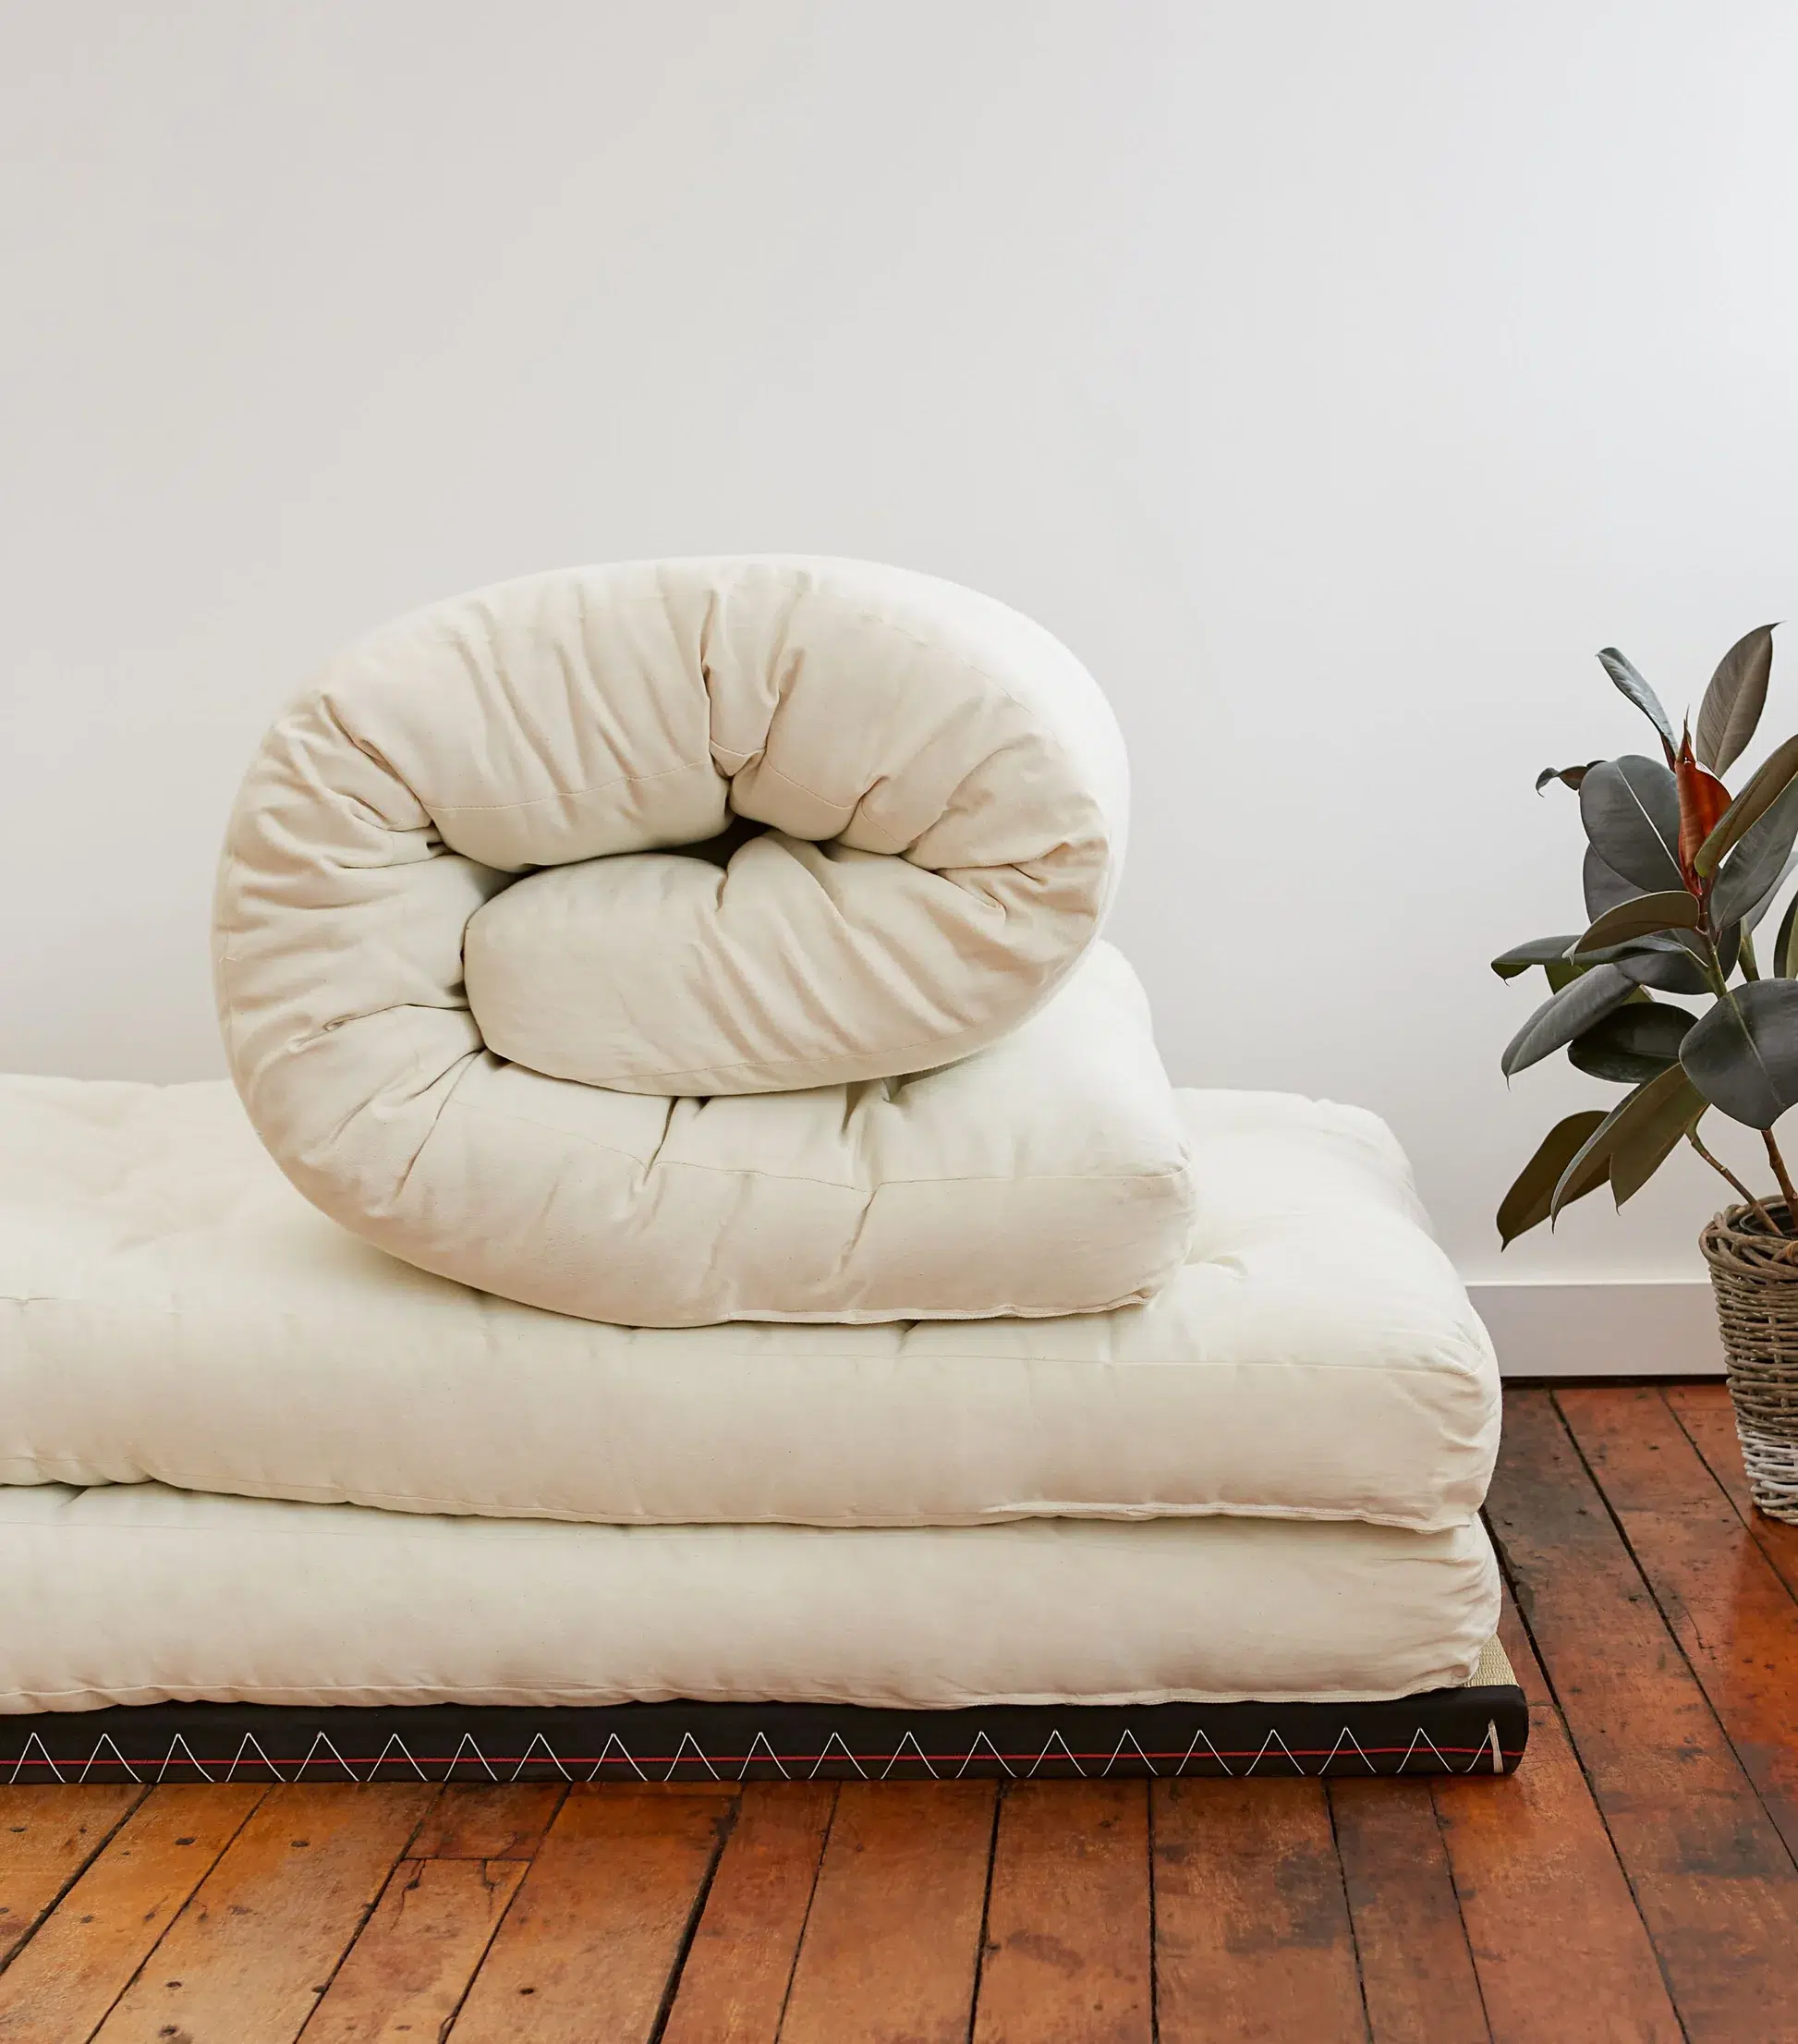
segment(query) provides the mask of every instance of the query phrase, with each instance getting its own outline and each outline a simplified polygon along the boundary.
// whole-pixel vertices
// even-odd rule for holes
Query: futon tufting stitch
[[[565,1313],[639,1325],[1058,1314],[1148,1296],[1179,1269],[1192,1233],[1194,1189],[1140,991],[1120,957],[1093,946],[1123,857],[1127,780],[1116,724],[1088,675],[1048,633],[988,598],[892,567],[749,556],[568,570],[503,585],[391,625],[336,660],[274,726],[249,773],[228,832],[215,912],[215,976],[232,1072],[259,1134],[299,1189],[339,1222],[423,1268]]]

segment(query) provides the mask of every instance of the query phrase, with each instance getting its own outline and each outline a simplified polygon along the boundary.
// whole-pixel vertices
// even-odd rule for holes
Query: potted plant
[[[1721,778],[1749,745],[1764,706],[1771,667],[1773,627],[1759,627],[1727,652],[1708,686],[1695,723],[1678,736],[1654,691],[1621,651],[1608,648],[1598,656],[1612,682],[1656,728],[1662,759],[1634,754],[1542,773],[1537,792],[1557,782],[1575,791],[1587,843],[1583,877],[1586,930],[1518,944],[1491,962],[1505,979],[1542,968],[1549,992],[1508,1044],[1500,1063],[1507,1078],[1562,1049],[1582,1073],[1628,1089],[1614,1105],[1569,1115],[1550,1130],[1506,1195],[1497,1217],[1504,1244],[1607,1183],[1620,1209],[1683,1142],[1726,1180],[1737,1197],[1701,1231],[1700,1246],[1710,1268],[1737,1422],[1755,1503],[1767,1515],[1798,1524],[1798,1192],[1773,1128],[1798,1096],[1798,894],[1763,955],[1755,938],[1793,868],[1798,828],[1798,735],[1777,747],[1732,797]],[[1700,1126],[1712,1110],[1758,1132],[1775,1189],[1758,1195],[1707,1146]]]

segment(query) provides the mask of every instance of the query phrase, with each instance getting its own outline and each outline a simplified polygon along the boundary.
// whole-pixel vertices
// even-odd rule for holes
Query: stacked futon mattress
[[[1286,1096],[1171,1090],[1135,977],[1097,937],[1122,858],[1125,777],[1114,724],[1066,651],[1001,605],[892,568],[759,557],[566,571],[491,590],[391,626],[336,661],[264,741],[230,823],[215,913],[216,980],[234,1086],[0,1080],[0,1780],[137,1773],[707,1775],[1507,1768],[1522,1746],[1521,1699],[1495,1647],[1498,1575],[1477,1515],[1496,1448],[1499,1394],[1490,1344],[1418,1211],[1402,1155],[1373,1116]]]

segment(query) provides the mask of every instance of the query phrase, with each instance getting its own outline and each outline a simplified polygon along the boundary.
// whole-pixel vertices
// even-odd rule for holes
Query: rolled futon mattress
[[[214,918],[215,981],[232,1074],[256,1130],[296,1186],[339,1223],[420,1268],[529,1305],[628,1326],[1055,1315],[1102,1309],[1153,1295],[1184,1262],[1196,1193],[1140,991],[1121,957],[1094,944],[1123,857],[1127,784],[1118,729],[1091,678],[1048,633],[990,599],[905,571],[839,561],[745,556],[561,570],[438,604],[377,632],[333,663],[273,726],[249,770],[226,835]]]
[[[408,1512],[621,1522],[798,1522],[821,1527],[967,1525],[1039,1515],[1124,1519],[1229,1515],[1367,1521],[1433,1536],[1463,1527],[1482,1502],[1496,1450],[1500,1399],[1493,1350],[1453,1271],[1425,1228],[1399,1146],[1371,1113],[1284,1095],[1182,1092],[1178,1118],[1198,1201],[1190,1259],[1157,1298],[1100,1316],[846,1327],[613,1328],[522,1307],[410,1269],[334,1226],[296,1194],[263,1154],[227,1085],[152,1086],[19,1077],[0,1079],[0,1483],[167,1486]]]
[[[0,1632],[0,1712],[40,1712],[188,1699],[297,1705],[587,1705],[665,1699],[788,1701],[943,1709],[981,1705],[1374,1698],[1448,1686],[1470,1679],[1499,1614],[1497,1566],[1477,1520],[1427,1536],[1385,1527],[1223,1517],[1127,1524],[1033,1520],[980,1527],[609,1527],[456,1518],[200,1495],[149,1485],[76,1491],[60,1486],[0,1489],[0,1565],[7,1621]]]

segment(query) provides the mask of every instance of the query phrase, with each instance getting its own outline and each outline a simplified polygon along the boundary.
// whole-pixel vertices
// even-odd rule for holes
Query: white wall
[[[1615,639],[1680,702],[1747,625],[1798,611],[1797,12],[1782,0],[1172,1],[965,0],[318,5],[112,4],[17,9],[0,76],[6,508],[0,558],[6,711],[0,1065],[169,1079],[218,1072],[203,943],[213,849],[238,769],[271,712],[335,643],[390,613],[489,579],[576,559],[767,547],[881,556],[966,580],[1039,615],[1078,651],[1113,695],[1136,753],[1138,825],[1116,933],[1147,978],[1176,1077],[1358,1098],[1399,1127],[1450,1245],[1471,1277],[1696,1275],[1691,1235],[1714,1190],[1695,1166],[1650,1189],[1622,1223],[1598,1200],[1498,1262],[1490,1210],[1541,1127],[1595,1089],[1564,1070],[1527,1074],[1508,1098],[1495,1059],[1528,999],[1483,963],[1508,940],[1578,924],[1573,805],[1529,790],[1536,767],[1643,743],[1590,654]],[[1798,640],[1785,642],[1768,725],[1798,726]]]

